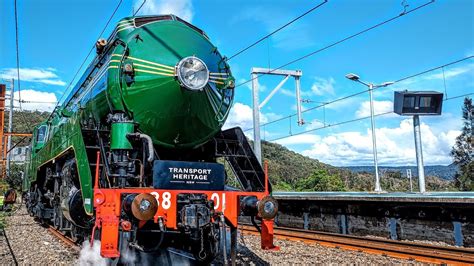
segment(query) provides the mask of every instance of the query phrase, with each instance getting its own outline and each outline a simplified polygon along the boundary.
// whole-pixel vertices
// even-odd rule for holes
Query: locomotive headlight
[[[177,73],[178,79],[182,86],[190,90],[201,90],[205,87],[208,82],[209,78],[209,71],[205,63],[200,59],[194,56],[190,56],[183,59],[178,63],[177,68]]]

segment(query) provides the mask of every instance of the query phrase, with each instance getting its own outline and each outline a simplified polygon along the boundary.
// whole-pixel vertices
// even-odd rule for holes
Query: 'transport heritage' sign
[[[154,188],[169,189],[219,190],[224,190],[225,177],[224,166],[217,163],[195,162],[169,161],[156,160],[154,163],[153,174],[153,182]]]

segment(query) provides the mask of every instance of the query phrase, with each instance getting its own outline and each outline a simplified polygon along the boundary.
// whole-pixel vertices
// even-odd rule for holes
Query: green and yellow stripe
[[[214,72],[210,72],[209,75],[209,82],[212,82],[218,84],[223,85],[226,83],[222,81],[224,81],[228,79],[229,74],[227,73]]]
[[[117,25],[117,32],[121,32],[120,31],[132,28],[135,28],[134,20],[132,19],[130,20],[126,20],[120,21]]]
[[[128,56],[126,60],[130,60],[133,62],[134,70],[137,72],[160,75],[164,76],[175,77],[175,69],[174,67],[142,59],[134,57]],[[119,63],[122,61],[114,58],[120,58],[123,56],[120,54],[112,54],[112,58],[109,63]],[[109,68],[113,68],[115,66],[109,66]],[[119,68],[116,65],[115,68]]]

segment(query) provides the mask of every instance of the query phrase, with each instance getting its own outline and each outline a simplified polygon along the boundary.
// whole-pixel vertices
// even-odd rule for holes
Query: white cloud
[[[455,77],[456,77],[465,73],[470,72],[474,70],[474,64],[468,64],[468,65],[457,67],[445,70],[444,73],[444,78],[449,79]],[[431,80],[434,79],[443,79],[443,72],[440,73],[432,74],[425,77],[425,79]]]
[[[328,95],[334,95],[335,93],[334,87],[335,81],[332,77],[331,77],[327,79],[318,77],[314,77],[315,80],[311,88],[312,93],[317,96]]]
[[[335,82],[334,78],[330,77],[328,78],[314,77],[314,81],[312,85],[311,86],[310,90],[307,90],[301,89],[301,96],[304,97],[325,96],[329,95],[334,97],[335,93],[335,87],[334,89]],[[281,94],[291,97],[295,97],[295,93],[294,90],[282,89],[280,91]]]
[[[278,49],[289,51],[297,50],[314,46],[316,42],[313,34],[314,26],[306,21],[300,20],[299,22],[291,25],[270,37],[272,46]],[[290,19],[288,10],[282,9],[277,7],[270,10],[266,7],[260,6],[256,3],[251,7],[242,9],[233,16],[229,21],[233,24],[237,24],[243,21],[251,21],[255,25],[262,25],[267,32],[269,33],[282,26]],[[264,42],[267,43],[268,39]]]
[[[51,112],[54,108],[57,102],[57,98],[55,94],[50,92],[44,92],[28,89],[24,90],[21,90],[21,100],[26,102],[22,102],[21,105],[22,109],[34,111],[34,110],[45,111]],[[14,99],[19,100],[20,93],[16,90],[14,94]],[[18,101],[14,101],[14,106],[19,106]],[[7,101],[6,105],[9,105],[9,101]],[[28,102],[31,101],[31,103]]]
[[[323,162],[338,166],[353,165],[372,165],[373,161],[371,132],[368,129],[365,134],[360,132],[344,132],[321,138],[313,137],[316,141],[310,149],[302,151],[302,154],[319,160]],[[406,119],[401,121],[398,127],[390,128],[385,127],[376,130],[379,162],[382,165],[413,165],[416,163],[415,158],[415,152],[413,136],[413,125],[411,119]],[[439,132],[422,122],[421,129],[424,161],[426,165],[441,164],[450,164],[452,159],[449,153],[460,131],[445,129]]]
[[[307,126],[306,125],[305,130],[311,130],[323,127],[325,126],[323,122],[317,119],[315,119],[309,122],[306,122]]]
[[[252,91],[252,81],[253,80],[249,79],[240,78],[236,84],[238,84],[236,85],[242,84],[246,87],[251,91]],[[263,83],[262,85],[258,79],[257,80],[257,85],[260,92],[263,92],[267,90],[267,88]],[[260,95],[260,99],[263,100],[264,95]]]
[[[22,81],[47,84],[48,85],[52,85],[63,86],[67,84],[59,78],[56,73],[56,69],[48,67],[44,69],[40,68],[20,68],[20,77]],[[17,79],[17,68],[5,68],[0,71],[0,78],[7,79]]]
[[[391,101],[374,101],[374,114],[378,114],[393,111],[393,102]],[[356,117],[359,118],[370,116],[370,103],[369,101],[365,101],[360,104],[359,108],[356,112]]]
[[[279,32],[279,33],[272,36],[272,40],[273,46],[279,49],[290,51],[303,49],[304,48],[313,47],[316,43],[314,36],[311,33],[313,25],[309,24],[302,22],[304,23],[295,24],[290,26],[286,29]],[[299,34],[295,34],[296,31]]]
[[[280,93],[287,96],[291,97],[295,97],[296,96],[294,91],[293,91],[286,89],[280,89]]]
[[[226,129],[238,126],[245,130],[253,127],[253,110],[251,106],[237,102],[233,106],[230,112],[227,120],[222,129]],[[281,115],[273,113],[260,113],[260,123],[266,123],[282,117]],[[262,138],[264,133],[267,137],[274,136],[274,134],[270,132],[264,132],[262,127]]]
[[[194,9],[191,0],[147,0],[139,12],[140,15],[156,15],[173,14],[191,23],[194,16]],[[139,7],[143,2],[143,0],[136,0],[134,6],[135,10],[139,8]]]

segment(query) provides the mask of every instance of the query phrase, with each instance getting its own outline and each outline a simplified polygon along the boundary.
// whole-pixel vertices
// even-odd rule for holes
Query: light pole
[[[375,187],[374,192],[382,192],[380,181],[378,168],[377,149],[376,139],[375,126],[374,116],[373,95],[373,89],[381,87],[385,87],[390,85],[395,82],[385,82],[381,84],[377,85],[361,81],[359,76],[352,73],[350,73],[345,76],[346,78],[364,85],[369,88],[370,105],[371,127],[372,136],[373,152],[373,157],[375,169]]]

